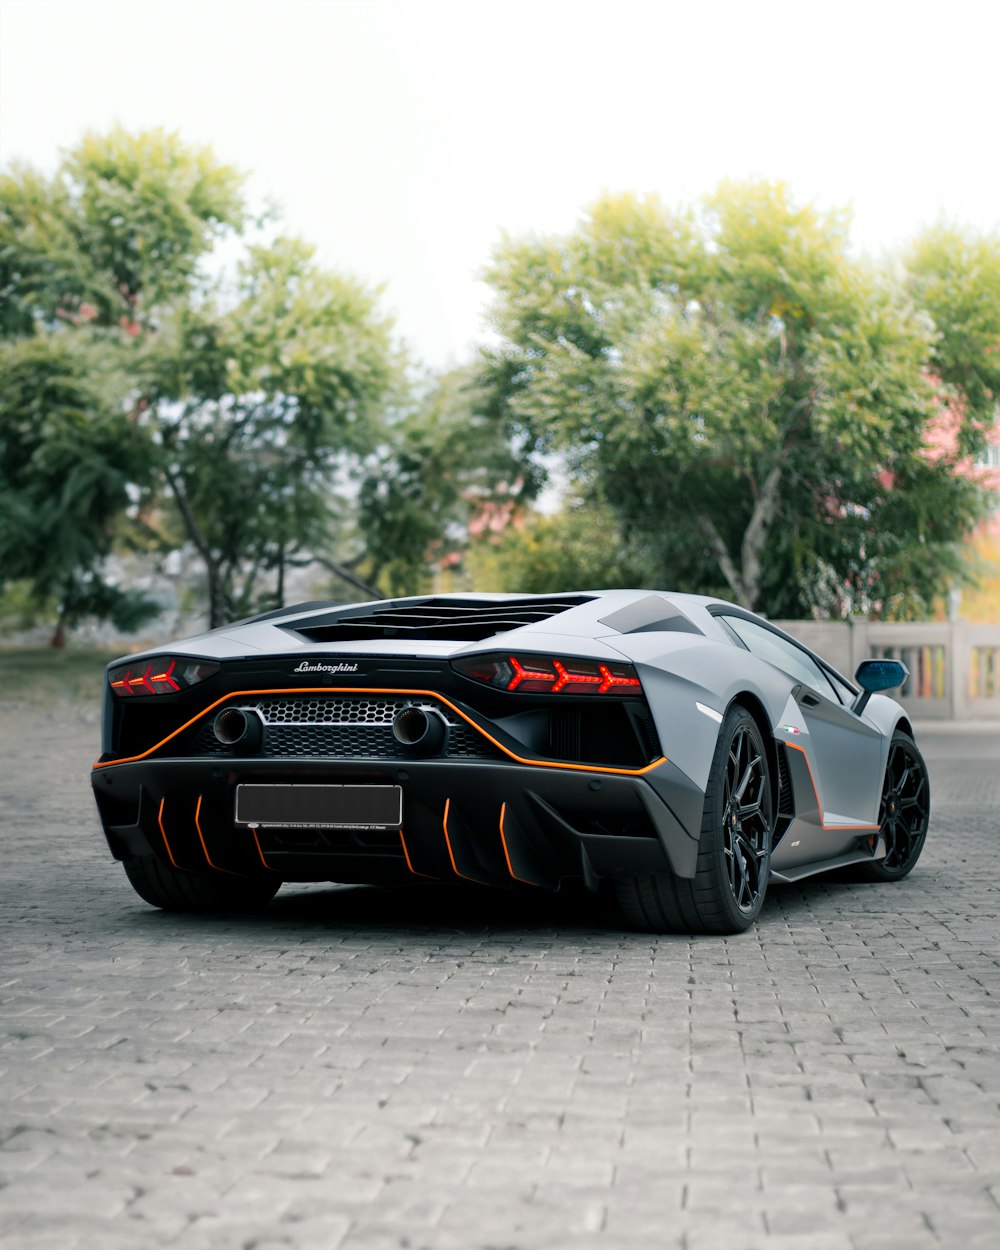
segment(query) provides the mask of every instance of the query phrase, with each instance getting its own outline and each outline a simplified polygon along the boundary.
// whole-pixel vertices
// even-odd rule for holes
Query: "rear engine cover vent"
[[[542,622],[568,609],[590,601],[590,596],[569,596],[557,598],[530,598],[501,601],[486,600],[430,599],[403,604],[394,603],[362,613],[352,613],[349,609],[297,622],[287,623],[281,627],[311,642],[341,642],[375,640],[401,640],[480,641],[508,631]]]

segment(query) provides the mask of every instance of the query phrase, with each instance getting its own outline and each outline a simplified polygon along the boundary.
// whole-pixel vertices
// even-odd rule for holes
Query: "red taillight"
[[[113,667],[108,674],[109,686],[113,694],[119,698],[143,695],[171,694],[193,686],[218,672],[220,667],[218,663],[166,656],[137,662],[130,665],[124,664]]]
[[[624,663],[610,663],[570,658],[507,655],[503,656],[473,657],[454,661],[453,666],[465,676],[505,691],[521,693],[641,695],[641,685],[633,667]]]
[[[533,691],[539,689],[554,689],[550,684],[556,681],[556,675],[536,666],[524,667],[518,659],[510,656],[510,663],[513,668],[513,675],[507,683],[505,688],[512,691],[523,687],[526,691]]]

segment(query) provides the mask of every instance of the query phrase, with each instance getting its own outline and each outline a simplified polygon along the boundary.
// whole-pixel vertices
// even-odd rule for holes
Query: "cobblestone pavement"
[[[417,889],[400,892],[320,887],[285,889],[261,918],[216,921],[168,916],[142,904],[104,849],[86,779],[97,741],[96,717],[71,709],[7,708],[0,710],[3,933],[0,937],[0,1240],[6,1250],[183,1247],[187,1250],[633,1250],[922,1250],[926,1247],[995,1250],[1000,1246],[1000,1087],[997,950],[1000,730],[937,729],[921,735],[932,769],[936,814],[923,860],[907,883],[884,887],[823,880],[772,890],[757,928],[737,939],[654,938],[620,933],[589,899]]]

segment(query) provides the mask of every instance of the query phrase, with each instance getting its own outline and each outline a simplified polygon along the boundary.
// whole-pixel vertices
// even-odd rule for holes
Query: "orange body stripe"
[[[505,858],[510,876],[514,879],[522,883],[537,887],[537,883],[518,877],[514,871],[512,866],[504,830],[504,822],[506,810],[506,803],[503,803],[500,810],[499,829]]]
[[[221,704],[233,699],[252,696],[296,694],[343,694],[347,693],[417,695],[427,697],[444,704],[511,759],[526,765],[628,776],[641,776],[668,761],[662,756],[639,769],[631,769],[532,759],[520,756],[502,744],[447,698],[434,691],[390,688],[338,687],[321,687],[317,688],[297,687],[290,688],[236,691],[221,697],[176,729],[152,747],[134,756],[94,763],[95,770],[120,764],[140,761],[148,757]]]
[[[864,824],[852,825],[832,825],[826,823],[822,806],[807,752],[801,745],[790,743],[783,743],[787,747],[800,751],[805,759],[810,780],[815,795],[822,826],[824,829],[849,831],[854,830],[863,831],[880,829],[879,825]]]

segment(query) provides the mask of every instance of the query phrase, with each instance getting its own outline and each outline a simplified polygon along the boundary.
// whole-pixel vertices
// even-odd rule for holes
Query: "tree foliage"
[[[954,544],[977,516],[977,489],[953,472],[953,457],[926,455],[925,431],[936,410],[931,370],[948,343],[891,278],[848,258],[845,216],[796,207],[782,186],[724,184],[699,212],[671,213],[655,200],[621,196],[600,200],[575,233],[562,238],[509,240],[498,250],[488,276],[495,292],[494,322],[503,346],[487,354],[486,373],[496,409],[515,421],[535,449],[561,451],[578,490],[609,507],[629,545],[649,551],[646,579],[729,596],[779,615],[839,611],[905,612],[929,601],[956,567]],[[955,367],[952,383],[967,394],[968,376]],[[932,306],[932,286],[925,281],[925,306]]]
[[[530,514],[522,516],[515,526],[506,528],[500,535],[485,534],[472,544],[467,559],[477,588],[486,591],[515,590],[520,593],[549,593],[555,588],[591,589],[642,586],[650,560],[649,552],[637,548],[618,535],[616,520],[607,507],[572,499],[561,511],[550,515]]]
[[[130,504],[129,489],[150,481],[149,442],[119,404],[124,380],[108,371],[106,354],[64,335],[0,343],[0,564],[4,579],[26,581],[36,604],[56,601],[58,634],[90,614],[111,619],[122,628],[130,628],[141,619],[149,604],[140,596],[131,596],[102,580],[101,563],[111,550],[117,519]]]
[[[1000,235],[984,235],[940,225],[925,232],[908,250],[905,261],[908,288],[916,304],[930,315],[935,330],[929,368],[946,388],[943,398],[958,406],[964,417],[958,428],[960,454],[973,454],[983,447],[983,436],[996,422],[1000,397]]]
[[[513,508],[533,498],[535,479],[525,474],[520,460],[500,426],[492,419],[474,369],[465,367],[423,382],[410,405],[392,415],[385,442],[366,465],[359,493],[358,525],[363,544],[365,577],[384,586],[392,594],[414,594],[425,584],[429,566],[463,547],[471,524],[490,507]]]
[[[216,162],[208,150],[185,147],[177,137],[158,130],[132,136],[117,129],[106,136],[89,135],[66,155],[52,179],[20,166],[0,176],[0,501],[0,579],[28,579],[36,602],[55,601],[57,643],[68,626],[89,615],[113,619],[122,628],[136,624],[154,605],[106,580],[103,565],[128,514],[155,483],[152,428],[140,419],[139,382],[148,368],[159,320],[190,292],[202,257],[222,230],[238,228],[243,218],[239,174]]]
[[[211,625],[284,600],[285,569],[317,555],[351,579],[351,572],[332,559],[346,530],[356,536],[359,483],[367,471],[392,468],[397,483],[435,449],[417,430],[423,418],[406,400],[403,364],[373,290],[318,265],[312,247],[289,237],[247,246],[234,278],[208,282],[203,262],[218,239],[239,236],[248,219],[240,174],[172,134],[156,131],[133,135],[120,129],[83,138],[50,179],[20,166],[0,176],[0,333],[9,345],[4,354],[2,550],[4,578],[31,577],[60,600],[60,620],[73,621],[83,613],[124,617],[142,604],[102,578],[104,557],[134,529],[139,512],[163,550],[189,543],[204,571]],[[392,507],[408,507],[403,491],[377,502],[369,490],[365,504],[375,555],[370,558],[363,532],[352,562],[390,568],[381,552],[390,533],[406,532],[406,551],[393,555],[391,581],[407,576],[405,561],[421,568],[447,508],[436,503],[424,511],[421,528],[390,516]],[[430,494],[443,499],[446,474],[436,472]]]
[[[374,295],[355,281],[329,272],[316,265],[313,249],[296,239],[280,238],[270,245],[251,247],[239,270],[235,302],[226,308],[209,304],[181,309],[157,358],[149,393],[156,414],[155,436],[162,451],[161,466],[184,535],[192,542],[206,570],[210,622],[213,626],[283,600],[285,569],[333,544],[345,479],[377,445],[383,408],[401,377],[388,322],[378,314]]]
[[[173,133],[156,130],[133,134],[117,127],[105,135],[89,133],[65,156],[52,179],[21,165],[0,176],[0,328],[5,335],[32,333],[40,324],[89,324],[99,327],[117,327],[134,336],[153,322],[159,307],[188,293],[203,257],[222,234],[240,228],[245,218],[241,174],[216,160],[210,149],[187,146]]]

